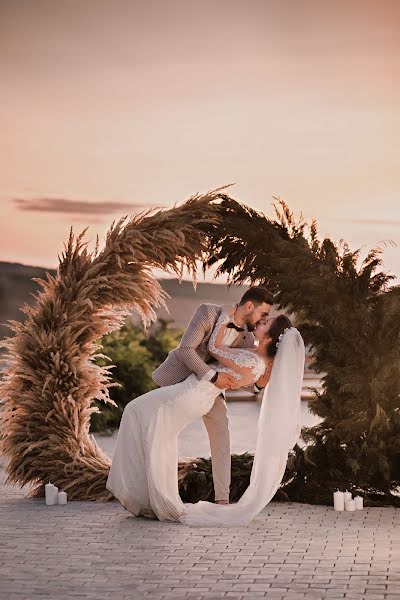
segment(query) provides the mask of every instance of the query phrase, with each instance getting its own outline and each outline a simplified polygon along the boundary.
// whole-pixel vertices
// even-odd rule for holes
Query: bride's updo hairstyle
[[[280,335],[284,333],[285,329],[292,327],[292,324],[289,318],[285,315],[280,315],[275,318],[270,327],[266,335],[272,339],[267,345],[266,352],[268,357],[273,358],[276,354],[277,350],[277,346],[279,339]]]

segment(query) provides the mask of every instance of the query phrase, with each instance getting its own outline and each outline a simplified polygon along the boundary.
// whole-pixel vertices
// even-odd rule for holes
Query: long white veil
[[[192,504],[185,504],[185,512],[179,519],[182,523],[192,526],[235,526],[248,524],[271,500],[279,487],[285,471],[288,455],[300,436],[301,430],[301,396],[304,368],[305,351],[303,340],[297,328],[291,327],[285,331],[278,346],[269,383],[264,392],[258,422],[258,436],[249,486],[236,504],[223,505],[202,501]]]

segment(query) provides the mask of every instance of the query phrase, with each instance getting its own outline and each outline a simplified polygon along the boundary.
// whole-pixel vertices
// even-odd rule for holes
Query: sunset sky
[[[152,205],[169,207],[194,193],[235,182],[231,192],[236,199],[272,215],[272,197],[279,194],[294,211],[319,220],[321,233],[365,249],[385,240],[400,243],[400,3],[396,0],[279,0],[182,0],[30,0],[0,0],[0,259],[54,268],[71,224],[77,232],[89,225],[88,239],[103,235],[114,219]],[[400,276],[400,247],[388,245],[384,252],[385,266]]]

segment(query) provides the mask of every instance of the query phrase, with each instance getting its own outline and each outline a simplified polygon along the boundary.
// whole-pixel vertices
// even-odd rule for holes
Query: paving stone
[[[400,600],[400,510],[393,508],[367,508],[361,512],[337,514],[329,507],[293,503],[270,503],[248,527],[227,528],[190,528],[177,524],[137,519],[127,513],[118,503],[69,502],[66,506],[46,507],[43,500],[26,497],[26,493],[13,486],[4,484],[4,471],[0,469],[0,600],[100,600],[220,600],[225,597],[234,600],[251,600],[259,598],[278,600],[318,599],[323,600]]]

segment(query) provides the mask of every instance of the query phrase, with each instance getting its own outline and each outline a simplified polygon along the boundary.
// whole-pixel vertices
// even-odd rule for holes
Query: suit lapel
[[[212,319],[209,319],[210,330],[204,338],[203,343],[205,347],[205,348],[207,352],[207,346],[212,332],[221,313],[222,309],[222,307],[218,306],[216,306],[217,310],[215,316],[210,314],[211,318]]]

